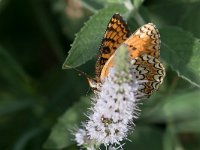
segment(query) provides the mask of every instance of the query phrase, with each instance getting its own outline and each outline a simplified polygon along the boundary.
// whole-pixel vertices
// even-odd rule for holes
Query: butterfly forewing
[[[100,45],[98,58],[96,64],[96,80],[99,80],[99,78],[101,74],[102,69],[107,61],[112,56],[115,51],[119,46],[121,44],[126,40],[128,39],[131,34],[129,29],[128,28],[126,23],[123,19],[119,14],[114,14],[112,18],[111,18],[109,22],[103,38],[102,41],[101,45]]]
[[[144,25],[138,29],[124,42],[127,46],[130,52],[131,57],[134,58],[143,54],[147,54],[152,56],[156,58],[159,58],[160,54],[160,36],[158,30],[154,24],[153,23],[149,23]]]
[[[154,24],[150,23],[148,23],[137,29],[124,43],[127,47],[128,48],[131,59],[133,59],[144,54],[147,54],[154,57],[158,59],[160,54],[160,36],[158,30]],[[113,60],[111,57],[110,60],[106,63],[102,69],[100,76],[100,78],[101,80],[108,75],[109,70],[113,65]]]

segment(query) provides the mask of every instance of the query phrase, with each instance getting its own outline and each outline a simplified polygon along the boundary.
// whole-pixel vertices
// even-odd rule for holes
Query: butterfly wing
[[[151,23],[149,23],[141,27],[127,39],[124,43],[127,47],[130,55],[132,65],[131,67],[131,71],[135,74],[135,78],[139,81],[139,91],[138,95],[142,95],[141,98],[145,98],[150,96],[154,91],[158,90],[159,86],[162,82],[165,75],[165,70],[163,66],[159,61],[160,41],[159,37],[160,37],[159,33],[156,27]],[[100,77],[101,82],[107,75],[108,75],[110,67],[112,67],[114,63],[114,60],[115,54],[113,54],[106,63],[103,68]]]
[[[140,56],[139,56],[134,59],[131,60],[131,70],[138,82],[139,86],[139,91],[138,95],[142,95],[141,99],[142,98],[145,98],[151,96],[154,91],[158,90],[160,84],[162,83],[165,76],[165,69],[158,59],[150,55],[144,54]]]
[[[160,36],[158,30],[154,24],[153,23],[149,23],[142,26],[133,33],[133,34],[123,43],[127,45],[131,57],[134,58],[143,54],[147,54],[152,56],[156,58],[159,58],[160,54]]]
[[[154,57],[158,59],[159,59],[160,53],[160,36],[158,30],[154,24],[153,23],[149,23],[142,26],[135,31],[124,43],[127,47],[129,51],[130,57],[133,59],[144,54],[146,54]],[[113,59],[111,57],[102,69],[100,76],[100,80],[102,80],[108,75],[109,69],[109,68],[113,66]]]
[[[154,91],[158,90],[159,85],[161,84],[165,75],[165,70],[163,66],[160,62],[159,60],[160,56],[160,36],[158,30],[154,24],[153,23],[149,23],[144,25],[135,31],[124,43],[126,44],[130,54],[132,66],[131,66],[136,78],[139,81],[141,80],[143,82],[139,82],[139,86],[139,92],[143,94],[143,97],[149,97]]]
[[[107,61],[113,54],[115,51],[119,46],[121,44],[128,39],[128,38],[131,34],[126,23],[123,19],[119,14],[114,14],[110,20],[109,22],[103,38],[102,41],[101,45],[100,45],[98,58],[96,64],[96,80],[98,81],[101,74],[102,69]]]

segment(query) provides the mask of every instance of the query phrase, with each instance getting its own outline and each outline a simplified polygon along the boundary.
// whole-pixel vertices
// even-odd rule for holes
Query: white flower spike
[[[131,64],[129,60],[128,53],[126,46],[122,44],[116,52],[115,62],[114,67],[110,68],[108,77],[105,78],[98,90],[95,96],[92,100],[93,100],[93,105],[90,112],[88,116],[89,120],[83,125],[85,129],[81,129],[75,134],[78,145],[83,145],[88,149],[92,147],[97,147],[101,144],[103,144],[107,147],[112,147],[112,149],[115,149],[115,146],[120,145],[121,140],[127,139],[128,132],[134,126],[133,119],[137,118],[138,109],[136,105],[137,100],[136,94],[138,97],[138,88],[139,86],[134,74],[131,70]]]

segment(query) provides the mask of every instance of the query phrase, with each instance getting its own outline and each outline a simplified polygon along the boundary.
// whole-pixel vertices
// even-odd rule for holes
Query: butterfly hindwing
[[[109,22],[103,38],[102,41],[101,45],[100,45],[98,58],[96,64],[96,79],[98,80],[101,74],[102,69],[107,61],[113,54],[118,47],[126,40],[128,39],[131,34],[126,23],[123,19],[119,14],[114,14],[112,18],[111,18]]]
[[[139,56],[134,59],[131,60],[131,71],[135,74],[135,78],[138,80],[139,88],[140,93],[143,93],[143,97],[149,97],[154,91],[158,90],[160,84],[162,83],[165,76],[165,69],[158,59],[150,55],[144,54],[140,56]],[[142,94],[137,94],[140,95]]]

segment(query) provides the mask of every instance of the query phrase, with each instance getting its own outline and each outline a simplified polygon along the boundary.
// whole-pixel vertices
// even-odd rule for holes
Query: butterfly
[[[139,91],[144,94],[143,98],[151,96],[154,91],[158,90],[159,86],[163,81],[165,74],[165,69],[159,60],[160,56],[160,36],[157,28],[153,23],[149,23],[144,25],[139,28],[132,34],[129,29],[126,22],[123,20],[122,16],[117,13],[113,15],[108,24],[101,43],[99,50],[98,58],[96,64],[95,69],[96,75],[94,79],[89,78],[88,80],[91,87],[95,90],[97,89],[99,84],[104,80],[104,78],[108,76],[110,67],[113,67],[115,54],[116,49],[123,43],[127,46],[131,60],[131,68],[133,71],[137,80],[148,81],[139,83]]]

